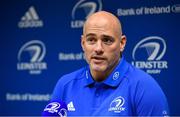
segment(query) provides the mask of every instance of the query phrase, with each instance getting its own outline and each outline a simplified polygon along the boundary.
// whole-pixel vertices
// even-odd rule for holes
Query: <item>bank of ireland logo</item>
[[[29,71],[30,74],[40,74],[42,70],[48,69],[47,68],[47,63],[43,62],[44,56],[45,58],[46,50],[45,46],[43,42],[38,40],[32,40],[28,42],[23,45],[20,49],[18,53],[18,57],[17,55],[18,60],[17,67],[18,70],[25,70]]]
[[[160,73],[162,69],[166,69],[168,68],[167,61],[164,61],[162,60],[166,52],[166,48],[167,48],[165,40],[163,38],[156,36],[151,36],[143,39],[135,45],[135,46],[132,53],[132,57],[134,60],[133,62],[132,60],[132,65],[137,66],[135,67],[140,68],[146,70],[147,73],[155,74],[159,74]]]
[[[120,97],[116,97],[110,104],[108,111],[111,112],[119,113],[123,111],[125,111],[125,109],[124,105],[125,101],[123,97],[119,96]]]
[[[176,4],[171,7],[172,12],[176,13],[180,13],[180,4]]]
[[[82,28],[86,19],[92,14],[98,11],[101,11],[102,9],[102,1],[100,0],[81,0],[75,4],[72,10],[71,17],[72,15],[71,28]]]

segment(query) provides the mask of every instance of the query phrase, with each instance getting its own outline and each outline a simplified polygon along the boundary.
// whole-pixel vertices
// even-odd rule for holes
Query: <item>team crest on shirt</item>
[[[110,112],[120,113],[121,111],[125,111],[125,107],[123,107],[125,102],[124,98],[120,96],[118,97],[117,97],[112,101],[108,110]]]

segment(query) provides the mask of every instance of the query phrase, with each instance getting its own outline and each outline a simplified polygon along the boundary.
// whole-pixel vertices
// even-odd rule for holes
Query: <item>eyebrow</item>
[[[104,35],[104,34],[100,37],[104,38],[108,38],[112,40],[115,40],[114,37],[108,35]],[[85,36],[86,38],[90,36],[96,36],[96,34],[92,33],[90,33]]]
[[[107,35],[102,35],[102,37],[113,39],[114,39],[114,37]]]
[[[86,37],[91,36],[96,36],[94,33],[90,33],[86,35]]]
[[[104,37],[114,39],[112,36],[106,35],[102,35],[102,37]],[[86,37],[91,36],[97,36],[93,33],[90,33],[86,35]]]

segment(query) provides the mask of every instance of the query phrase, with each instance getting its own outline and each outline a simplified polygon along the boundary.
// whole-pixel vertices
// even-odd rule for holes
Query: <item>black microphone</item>
[[[59,117],[67,117],[67,105],[62,101],[53,100],[51,101],[50,102],[45,108],[42,113],[42,117],[48,117],[46,116],[52,117],[56,117],[54,116]]]

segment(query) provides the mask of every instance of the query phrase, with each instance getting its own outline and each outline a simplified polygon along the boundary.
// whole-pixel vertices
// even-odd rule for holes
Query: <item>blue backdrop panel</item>
[[[80,40],[82,32],[82,27],[86,19],[90,14],[101,10],[105,10],[113,13],[121,20],[123,27],[123,32],[127,37],[127,44],[124,53],[125,58],[132,64],[152,75],[162,88],[166,95],[169,103],[170,111],[171,115],[180,115],[180,102],[179,104],[180,94],[179,90],[180,88],[180,81],[178,73],[180,64],[179,60],[180,52],[179,40],[180,36],[179,28],[180,26],[180,0],[162,0],[154,1],[144,0],[142,1],[138,0],[130,1],[132,0],[121,1],[113,0],[109,1],[101,0],[63,0],[65,1],[56,0],[52,1],[48,0],[32,0],[30,1],[24,0],[18,1],[0,1],[0,12],[1,16],[0,21],[0,71],[0,89],[1,93],[0,98],[0,116],[21,115],[40,115],[45,106],[49,100],[54,87],[57,81],[62,75],[73,71],[86,65],[80,44]]]

